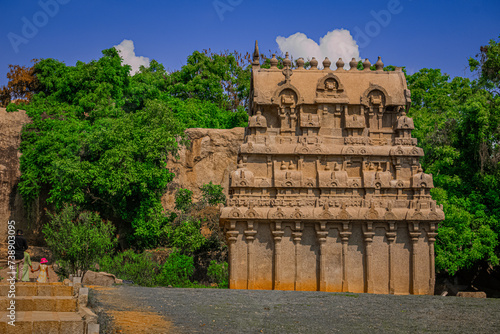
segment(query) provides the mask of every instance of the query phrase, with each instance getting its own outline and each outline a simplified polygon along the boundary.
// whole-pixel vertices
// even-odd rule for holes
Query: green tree
[[[175,119],[173,111],[157,100],[145,100],[142,109],[130,111],[125,108],[125,100],[130,89],[129,66],[123,66],[115,49],[104,50],[102,59],[85,64],[80,62],[73,68],[51,59],[42,60],[34,67],[41,88],[26,109],[33,122],[23,129],[21,148],[21,181],[18,189],[28,205],[41,195],[42,189],[48,189],[47,202],[60,210],[65,203],[77,203],[85,209],[96,209],[107,218],[117,223],[131,226],[135,232],[134,243],[141,247],[155,246],[166,232],[167,219],[163,213],[161,197],[174,175],[166,169],[166,162],[169,152],[175,155],[184,127]]]
[[[187,58],[187,64],[182,67],[180,71],[173,72],[169,78],[171,85],[168,90],[171,95],[183,99],[194,98],[204,101],[209,101],[216,104],[219,108],[234,111],[244,109],[248,103],[248,99],[250,86],[250,69],[248,59],[248,55],[246,58],[237,53],[228,53],[228,52],[217,54],[206,50],[203,52],[196,51]]]
[[[23,129],[21,148],[21,179],[19,190],[28,206],[41,196],[58,211],[67,203],[75,203],[86,209],[98,210],[105,218],[134,231],[134,235],[129,241],[136,247],[153,247],[165,241],[171,230],[172,217],[163,212],[161,197],[174,175],[166,167],[167,158],[175,157],[179,144],[183,143],[183,131],[187,127],[228,128],[246,125],[248,117],[245,109],[250,81],[249,70],[243,67],[244,57],[231,54],[214,54],[194,52],[188,59],[188,64],[179,71],[168,74],[162,64],[153,60],[148,67],[142,67],[136,75],[130,77],[130,66],[124,64],[115,48],[104,50],[100,59],[86,63],[79,62],[73,67],[53,59],[43,59],[34,66],[33,72],[37,83],[36,90],[26,110],[32,122]]]
[[[66,204],[59,213],[54,214],[48,213],[50,220],[43,228],[43,232],[48,246],[52,253],[67,274],[79,275],[83,276],[87,270],[94,268],[95,263],[114,247],[116,243],[116,239],[114,236],[115,227],[108,221],[104,221],[97,212],[85,211],[81,211],[78,207]]]
[[[175,209],[176,209],[182,212],[186,212],[187,211],[191,208],[192,204],[192,197],[193,193],[191,190],[187,189],[179,188],[176,193],[175,198]]]
[[[496,93],[500,94],[500,36],[498,41],[491,39],[488,45],[480,47],[480,53],[473,58],[469,58],[469,65],[472,72],[476,72],[479,77],[479,84],[480,84],[489,89],[496,89]]]
[[[207,184],[205,184],[201,186],[202,197],[202,201],[207,204],[211,206],[217,205],[217,204],[221,203],[225,203],[226,199],[226,197],[223,191],[223,187],[220,185],[213,184],[211,181]]]
[[[498,107],[498,97],[483,88],[479,82],[457,77],[453,79],[436,69],[423,69],[413,75],[407,76],[408,86],[412,93],[412,104],[409,115],[414,118],[415,126],[414,135],[427,155],[421,161],[426,171],[433,173],[436,188],[432,192],[433,198],[444,205],[446,220],[440,224],[436,244],[436,269],[453,274],[465,270],[476,270],[484,263],[492,265],[498,264],[499,253],[500,217],[500,190],[498,164],[498,130],[500,111]]]
[[[194,272],[194,261],[192,257],[182,254],[178,252],[173,252],[175,253],[170,254],[168,258],[164,264],[163,264],[161,272],[158,276],[157,280],[160,285],[166,286],[170,285],[174,287],[188,287],[192,286],[190,279]]]

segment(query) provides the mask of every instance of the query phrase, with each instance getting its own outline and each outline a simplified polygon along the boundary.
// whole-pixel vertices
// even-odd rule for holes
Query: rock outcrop
[[[21,173],[20,174],[19,163],[20,153],[18,149],[21,141],[21,133],[22,127],[30,121],[29,118],[24,111],[12,112],[7,112],[5,108],[0,108],[0,247],[2,250],[6,247],[7,229],[8,221],[15,220],[15,229],[26,229],[28,226],[27,216],[24,210],[22,201],[18,191],[17,186]]]
[[[236,169],[236,159],[239,148],[243,142],[244,132],[244,128],[236,128],[227,130],[217,129],[194,128],[186,130],[187,137],[190,141],[187,147],[180,148],[178,159],[170,159],[166,165],[176,175],[173,181],[169,184],[168,189],[162,200],[164,208],[168,210],[173,210],[175,203],[175,194],[178,188],[184,188],[192,190],[194,199],[201,199],[200,187],[210,182],[222,185],[227,196],[230,173]]]

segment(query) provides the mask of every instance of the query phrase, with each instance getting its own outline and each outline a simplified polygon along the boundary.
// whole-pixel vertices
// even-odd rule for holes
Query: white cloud
[[[322,65],[322,61],[327,57],[332,61],[332,69],[336,69],[335,64],[338,58],[342,58],[345,64],[344,67],[349,68],[349,61],[353,58],[359,59],[359,49],[357,44],[347,29],[336,29],[329,32],[319,40],[319,44],[302,33],[298,32],[288,37],[279,36],[275,39],[281,51],[284,53],[288,51],[295,60],[301,57],[307,60],[314,57],[318,60],[320,68]]]
[[[132,75],[136,73],[139,69],[141,65],[145,66],[149,66],[150,59],[146,57],[140,56],[136,56],[134,49],[135,49],[133,41],[125,39],[118,45],[116,45],[113,47],[119,51],[124,63],[129,65],[132,67],[131,72]]]

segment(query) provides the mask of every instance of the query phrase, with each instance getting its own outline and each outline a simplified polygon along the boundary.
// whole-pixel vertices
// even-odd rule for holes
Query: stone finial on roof
[[[253,54],[253,60],[252,65],[260,65],[260,61],[259,59],[260,57],[258,45],[258,41],[256,39],[255,44],[255,46]]]
[[[350,70],[354,70],[357,69],[357,65],[358,63],[355,58],[351,58],[353,59],[349,62],[350,68]]]
[[[337,70],[343,70],[343,68],[345,64],[342,59],[343,58],[339,58],[339,59],[336,63]]]
[[[384,64],[382,61],[380,56],[379,55],[377,62],[375,64],[376,70],[383,70]]]
[[[270,61],[271,67],[272,68],[276,68],[278,64],[278,61],[275,54],[272,54],[272,57]]]
[[[323,64],[324,70],[330,70],[331,62],[328,57],[325,57],[325,61],[324,59]]]
[[[298,68],[296,69],[300,70],[305,68],[304,67],[305,62],[303,58],[298,58],[300,59],[297,59],[296,63]]]
[[[283,61],[284,68],[285,67],[291,67],[292,63],[290,59],[289,58],[289,53],[287,52],[286,51],[285,58]]]
[[[317,70],[318,62],[314,56],[310,62],[311,68],[311,70]]]
[[[364,70],[370,70],[371,64],[369,60],[367,59],[369,58],[365,58],[365,61],[363,63]]]

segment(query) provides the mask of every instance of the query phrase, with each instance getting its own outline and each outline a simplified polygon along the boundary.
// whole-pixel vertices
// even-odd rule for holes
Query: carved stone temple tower
[[[328,58],[323,61],[323,69],[318,69],[318,61],[312,58],[310,69],[304,69],[304,59],[297,59],[297,69],[291,69],[291,60],[286,56],[283,70],[277,68],[278,60],[273,56],[270,69],[260,68],[257,42],[253,58],[249,124],[238,157],[238,168],[231,174],[228,204],[222,208],[220,222],[225,232],[229,247],[230,289],[263,289],[341,291],[392,294],[433,294],[435,277],[434,264],[434,246],[437,224],[444,219],[443,209],[429,196],[433,184],[432,176],[423,172],[419,162],[424,153],[410,133],[414,126],[412,119],[406,116],[411,100],[402,68],[385,72],[380,57],[375,64],[376,71],[370,70],[371,63],[365,59],[363,70],[358,70],[355,58],[349,63],[351,70],[345,70],[343,60],[339,59],[334,70]]]

